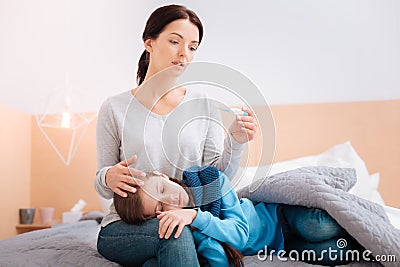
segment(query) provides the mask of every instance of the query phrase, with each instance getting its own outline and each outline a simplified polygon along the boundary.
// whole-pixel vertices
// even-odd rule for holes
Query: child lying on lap
[[[326,265],[348,264],[350,260],[335,257],[331,260],[328,251],[333,249],[345,255],[346,251],[352,250],[363,251],[362,246],[341,227],[328,213],[319,209],[273,203],[254,203],[245,198],[239,199],[226,176],[221,172],[215,171],[213,181],[201,188],[187,187],[187,183],[193,185],[193,179],[202,179],[202,176],[191,175],[184,183],[158,172],[148,173],[142,186],[138,187],[137,193],[128,192],[128,197],[124,198],[114,193],[114,204],[117,212],[123,221],[129,224],[136,224],[156,217],[160,220],[159,225],[159,237],[169,239],[174,232],[175,239],[179,236],[185,226],[190,226],[193,230],[193,235],[198,253],[205,258],[210,266],[243,266],[243,255],[256,255],[263,251],[267,253],[275,254],[283,252],[297,251],[300,256],[304,250],[312,251],[311,256],[301,260],[311,263]],[[343,248],[337,248],[337,241],[343,237],[347,242],[347,246]],[[219,192],[211,192],[211,196],[220,195],[218,199],[207,198],[209,203],[199,203],[199,199],[204,201],[212,190]],[[199,195],[199,188],[204,192]],[[213,187],[213,183],[219,186]]]

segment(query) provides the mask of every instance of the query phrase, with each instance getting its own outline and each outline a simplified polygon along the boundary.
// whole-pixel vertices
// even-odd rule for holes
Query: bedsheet
[[[61,225],[48,229],[40,230],[18,235],[8,239],[0,241],[0,266],[4,267],[47,266],[94,266],[120,266],[117,264],[109,261],[104,258],[97,252],[96,247],[97,234],[100,228],[98,224],[95,220],[88,220],[76,223]],[[265,266],[278,267],[302,267],[319,266],[301,262],[287,261],[282,261],[274,257],[269,257],[263,261],[256,256],[246,256],[244,260],[246,266],[257,267]],[[384,208],[393,224],[400,230],[400,209],[385,206]],[[381,266],[379,263],[367,262],[358,263],[356,262],[346,266],[354,267]]]

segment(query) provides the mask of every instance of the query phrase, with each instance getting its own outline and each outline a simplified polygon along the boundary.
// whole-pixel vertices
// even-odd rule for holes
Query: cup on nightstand
[[[50,207],[41,207],[40,209],[39,207],[41,222],[43,224],[51,224],[53,220],[54,208]]]
[[[20,224],[32,224],[33,222],[34,217],[35,213],[35,208],[21,208],[23,209],[19,209],[19,214]]]

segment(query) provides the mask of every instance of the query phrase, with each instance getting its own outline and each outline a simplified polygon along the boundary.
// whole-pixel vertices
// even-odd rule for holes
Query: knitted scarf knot
[[[193,194],[194,199],[194,203],[196,207],[200,207],[200,210],[210,212],[214,216],[219,217],[220,212],[221,208],[221,187],[219,177],[219,173],[218,169],[212,166],[205,166],[201,167],[196,165],[187,169],[183,172],[183,176],[182,180],[191,190]]]

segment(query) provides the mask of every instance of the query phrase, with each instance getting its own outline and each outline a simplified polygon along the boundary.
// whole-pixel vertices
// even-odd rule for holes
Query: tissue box
[[[71,223],[78,222],[82,216],[83,213],[81,212],[75,211],[77,212],[63,212],[62,215],[62,223]]]

